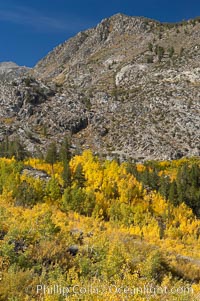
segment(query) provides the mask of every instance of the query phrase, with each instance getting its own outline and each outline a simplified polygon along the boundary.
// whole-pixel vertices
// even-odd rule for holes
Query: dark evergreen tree
[[[163,176],[162,174],[159,180],[159,188],[158,190],[161,195],[165,197],[165,199],[168,199],[170,186],[170,178],[167,176],[163,174]]]
[[[69,138],[67,137],[64,138],[59,151],[59,157],[60,161],[64,162],[62,161],[67,160],[69,162],[71,159],[72,155],[70,149],[71,143]]]
[[[27,155],[28,157],[28,153],[25,148],[23,144],[21,143],[19,138],[18,137],[11,141],[9,140],[8,136],[6,136],[3,142],[0,143],[0,156],[3,157],[9,158],[14,157],[18,160],[20,161],[24,159]]]
[[[172,58],[174,54],[175,51],[173,46],[168,49],[169,57]]]
[[[139,174],[137,168],[137,167],[136,163],[129,161],[128,162],[126,168],[127,172],[131,174],[136,177],[137,180],[139,176]]]
[[[71,186],[71,172],[69,162],[70,164],[71,157],[70,144],[69,140],[70,141],[66,136],[63,141],[60,149],[59,156],[60,159],[63,164],[63,171],[62,176],[64,184],[64,188]]]
[[[83,188],[86,180],[84,174],[82,165],[79,163],[76,168],[74,175],[74,179],[77,184],[78,187]]]
[[[47,150],[46,157],[45,159],[47,163],[51,164],[52,166],[52,172],[54,172],[53,167],[53,166],[56,162],[58,158],[57,149],[56,143],[54,142],[52,142],[49,146]]]
[[[13,191],[13,195],[15,199],[15,206],[18,206],[31,207],[41,200],[35,188],[25,181],[24,181],[20,183],[19,184]]]
[[[169,191],[169,199],[173,205],[174,204],[175,206],[179,205],[177,190],[177,185],[175,180],[173,180],[170,186]]]
[[[183,202],[192,209],[194,214],[198,217],[200,217],[200,166],[196,163],[185,163],[181,165],[177,168],[177,174],[176,179],[171,182],[170,177],[164,174],[159,177],[159,172],[164,169],[159,165],[159,162],[153,161],[149,161],[144,163],[145,170],[138,172],[136,164],[128,162],[126,167],[127,171],[134,175],[138,181],[142,182],[143,186],[146,190],[154,190],[159,191],[161,195],[167,199],[173,204],[177,206]]]
[[[159,46],[158,45],[157,51],[158,59],[160,63],[164,55],[165,51],[163,47]]]
[[[154,190],[158,190],[159,186],[159,182],[160,178],[158,175],[158,171],[156,169],[152,169],[154,170],[150,172],[149,175],[149,186]]]
[[[179,178],[177,177],[178,184],[181,180],[181,176],[184,179],[184,180],[185,181],[180,184],[185,185],[184,192],[184,201],[193,211],[197,216],[200,216],[200,167],[196,164],[195,163],[191,165],[193,166],[185,166],[181,169],[179,174]]]
[[[11,153],[11,157],[14,156],[15,156],[16,160],[23,160],[26,156],[26,152],[24,147],[20,141],[18,137],[16,140],[12,141],[9,147],[9,152]]]
[[[189,171],[188,164],[185,164],[179,168],[178,171],[176,180],[177,188],[177,193],[178,201],[179,203],[184,202],[186,202],[187,197],[186,193],[188,184],[189,176]]]
[[[84,214],[85,212],[85,202],[86,196],[85,192],[81,189],[77,187],[67,187],[64,192],[63,197],[63,210],[68,211],[68,210],[72,210],[77,212],[81,214]]]

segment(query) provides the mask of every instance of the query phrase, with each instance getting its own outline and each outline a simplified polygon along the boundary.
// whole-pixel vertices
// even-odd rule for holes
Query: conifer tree
[[[168,49],[169,57],[172,58],[174,54],[175,51],[173,46]]]
[[[173,180],[170,186],[169,193],[169,200],[173,203],[171,204],[178,205],[179,201],[178,203],[177,196],[177,185],[175,180]]]
[[[71,186],[71,172],[69,164],[71,159],[70,144],[69,138],[65,137],[62,143],[59,154],[60,159],[63,164],[63,171],[62,176],[64,184],[64,188]]]
[[[78,186],[78,187],[83,188],[84,186],[85,180],[86,182],[85,177],[83,172],[83,168],[81,164],[79,163],[76,168],[74,175],[74,179],[76,182]]]
[[[163,174],[160,178],[159,183],[159,190],[158,190],[161,194],[161,195],[165,197],[165,199],[167,199],[169,194],[170,182],[170,178],[168,176],[164,175]]]
[[[47,163],[51,164],[52,168],[52,171],[54,174],[53,165],[56,163],[58,155],[57,152],[57,147],[55,142],[52,142],[49,146],[47,150],[46,157],[46,159],[45,159]]]

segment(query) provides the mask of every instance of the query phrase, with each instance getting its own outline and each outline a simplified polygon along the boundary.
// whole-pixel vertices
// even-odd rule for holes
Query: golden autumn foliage
[[[126,163],[119,164],[114,161],[103,161],[89,151],[85,151],[82,155],[73,157],[70,162],[71,178],[71,186],[64,187],[62,175],[63,167],[60,162],[55,163],[53,174],[51,165],[41,160],[30,158],[23,162],[18,162],[14,159],[0,159],[0,295],[0,301],[23,301],[36,300],[41,301],[84,300],[95,301],[106,300],[110,301],[125,300],[196,300],[200,289],[200,259],[199,250],[200,222],[189,207],[182,203],[176,206],[155,190],[149,190],[129,172]],[[162,173],[176,176],[176,168],[184,163],[183,161],[169,162],[159,162]],[[30,175],[24,171],[28,167],[33,170],[44,171],[50,176],[46,179]],[[147,167],[140,164],[137,168],[137,172],[144,172]]]

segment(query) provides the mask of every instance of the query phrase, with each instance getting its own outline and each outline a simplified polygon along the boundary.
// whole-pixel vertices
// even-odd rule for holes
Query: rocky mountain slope
[[[81,32],[57,47],[51,52],[32,69],[21,67],[11,64],[0,64],[0,140],[7,135],[12,137],[19,136],[29,151],[36,153],[40,150],[44,151],[48,143],[53,139],[59,143],[65,134],[72,135],[73,147],[78,151],[83,148],[91,148],[96,152],[110,156],[131,157],[138,160],[149,159],[170,159],[185,156],[200,155],[200,24],[198,19],[174,24],[163,23],[140,17],[130,17],[120,14],[104,20],[94,28]]]

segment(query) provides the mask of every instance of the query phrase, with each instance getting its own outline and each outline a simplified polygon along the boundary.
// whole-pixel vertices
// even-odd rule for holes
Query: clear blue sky
[[[180,21],[184,19],[189,19],[200,15],[200,0],[121,0],[2,0],[0,3],[0,31],[1,35],[0,58],[0,62],[5,61],[13,61],[20,65],[33,66],[40,59],[56,46],[64,41],[78,32],[94,26],[104,18],[120,12],[132,16],[143,16],[166,22],[171,22]]]

